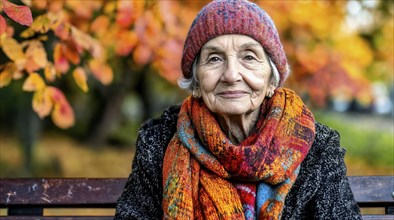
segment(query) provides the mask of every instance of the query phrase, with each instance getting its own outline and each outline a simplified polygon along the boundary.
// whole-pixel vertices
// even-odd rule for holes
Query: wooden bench
[[[7,209],[7,216],[1,216],[0,219],[113,219],[113,216],[47,216],[43,217],[44,209],[57,208],[110,208],[114,208],[117,200],[121,193],[124,187],[126,179],[122,178],[107,178],[99,179],[95,178],[83,179],[79,178],[63,179],[39,179],[0,179],[0,208]],[[352,189],[359,206],[363,208],[368,207],[379,207],[384,208],[386,214],[376,215],[363,215],[363,219],[375,220],[394,219],[394,176],[350,176],[349,181]]]

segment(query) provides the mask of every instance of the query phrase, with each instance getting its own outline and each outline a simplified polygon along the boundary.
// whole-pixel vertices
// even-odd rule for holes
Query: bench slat
[[[348,179],[354,196],[360,207],[389,206],[387,205],[394,206],[394,200],[393,196],[394,188],[394,176],[349,176]]]
[[[0,179],[0,207],[28,205],[31,206],[36,206],[55,207],[59,206],[66,207],[113,207],[120,195],[125,185],[126,179],[122,178],[106,179],[76,179],[70,178],[72,179]]]
[[[79,178],[63,179],[58,179],[0,179],[0,207],[4,207],[12,205],[21,205],[28,204],[34,206],[38,205],[55,206],[59,205],[68,206],[89,207],[87,206],[98,207],[113,207],[125,186],[126,178],[96,179]],[[368,205],[373,208],[373,204],[378,205],[394,205],[394,199],[392,195],[394,189],[394,176],[350,176],[348,178],[356,200],[361,206]]]
[[[363,220],[392,220],[394,219],[394,215],[364,215],[362,216]]]
[[[117,200],[122,192],[126,182],[127,178],[61,178],[49,179],[23,178],[21,179],[0,179],[0,208],[21,209],[31,208],[36,209],[56,207],[97,208],[114,208]],[[363,219],[368,220],[379,220],[394,219],[394,215],[391,211],[394,206],[394,199],[392,195],[394,188],[394,176],[350,176],[348,179],[356,200],[360,207],[386,207],[386,215],[363,215]],[[46,216],[39,219],[112,219],[113,217],[96,216],[88,217],[83,216],[71,217],[52,217]],[[31,219],[32,216],[21,217],[15,216],[9,217],[0,217],[0,219]]]

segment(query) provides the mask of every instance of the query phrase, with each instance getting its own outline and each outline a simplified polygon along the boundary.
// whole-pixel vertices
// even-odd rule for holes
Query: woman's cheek
[[[254,75],[244,76],[245,83],[246,82],[252,90],[257,91],[263,89],[263,88],[268,86],[268,81],[264,78],[266,77]]]
[[[200,85],[202,90],[206,93],[212,92],[214,91],[219,80],[218,76],[215,75],[215,73],[205,72],[200,74]]]

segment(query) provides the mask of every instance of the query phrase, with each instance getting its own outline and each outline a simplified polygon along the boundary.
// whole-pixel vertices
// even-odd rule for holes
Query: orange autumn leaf
[[[113,79],[113,72],[110,66],[95,59],[93,59],[89,61],[89,67],[92,73],[92,75],[104,85],[107,85],[111,83]]]
[[[48,3],[47,0],[34,0],[32,3],[34,7],[36,7],[38,9],[42,10],[46,9]]]
[[[49,90],[46,88],[47,89],[40,90],[35,92],[33,96],[32,105],[33,109],[38,115],[41,119],[49,115],[52,109],[53,105]]]
[[[90,30],[94,33],[99,36],[103,35],[104,33],[108,31],[108,28],[110,24],[110,20],[108,16],[102,15],[100,15],[93,21],[90,27]]]
[[[66,7],[70,8],[74,12],[75,16],[83,20],[86,19],[88,19],[92,17],[94,12],[101,7],[102,7],[103,3],[103,1],[89,0],[91,1],[81,0],[74,0],[72,1],[66,1],[65,3]]]
[[[115,50],[118,55],[122,56],[126,56],[134,49],[138,42],[138,38],[135,32],[128,31],[124,30],[120,30],[117,34],[117,42]]]
[[[117,7],[116,22],[120,27],[127,28],[139,17],[142,15],[144,8],[145,2],[143,1],[117,1]]]
[[[6,31],[6,22],[3,16],[0,15],[0,35],[4,34]]]
[[[73,110],[65,97],[62,91],[57,88],[53,87],[49,87],[47,88],[54,105],[51,117],[56,126],[60,127],[58,128],[66,129],[74,125],[75,121],[74,114]]]
[[[181,74],[181,69],[179,60],[181,60],[182,48],[183,48],[182,44],[173,39],[168,39],[157,51],[157,56],[154,63],[158,70],[159,70],[159,74],[165,79],[170,82],[176,84],[177,80]]]
[[[138,45],[135,49],[133,55],[133,59],[136,64],[140,65],[144,65],[151,61],[153,54],[153,52],[151,48],[150,48],[146,45],[142,44],[138,44]]]
[[[308,51],[303,48],[297,49],[296,51],[296,55],[301,65],[303,65],[309,73],[313,74],[317,71],[325,66],[329,61],[329,51],[323,46],[318,45],[320,46],[316,46],[313,50],[309,51]],[[320,57],[317,60],[316,57]]]
[[[80,55],[77,47],[73,41],[68,41],[64,43],[59,44],[61,45],[62,52],[65,57],[72,63],[76,65],[80,63]]]
[[[158,17],[156,17],[152,11],[147,11],[135,22],[135,26],[134,28],[139,38],[143,43],[145,45],[149,46],[150,48],[154,48],[159,47],[162,42],[165,38],[162,25],[161,22]]]
[[[66,58],[63,53],[62,47],[60,43],[58,43],[55,45],[54,52],[54,63],[56,70],[62,73],[66,73],[67,72],[69,68],[69,64]]]
[[[84,92],[88,92],[87,78],[85,70],[81,67],[77,67],[73,72],[73,77],[78,87]]]
[[[24,82],[22,88],[23,91],[27,91],[30,92],[42,90],[46,87],[46,85],[44,81],[41,76],[37,73],[30,73],[28,77]]]
[[[54,106],[53,111],[51,115],[53,117],[51,117],[56,126],[60,127],[58,128],[66,129],[73,126],[75,122],[74,115],[74,113],[70,105],[67,102],[67,106],[65,103],[58,104],[60,103],[56,103]]]
[[[4,11],[7,15],[9,17],[13,20],[23,25],[29,26],[32,24],[33,20],[31,11],[29,7],[25,6],[17,5],[8,1],[9,0],[2,0],[3,8]]]

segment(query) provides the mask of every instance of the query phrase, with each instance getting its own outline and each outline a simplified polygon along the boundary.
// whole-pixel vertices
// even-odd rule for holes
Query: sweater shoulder
[[[337,163],[339,160],[344,158],[346,150],[341,147],[340,142],[340,134],[335,130],[323,124],[316,122],[315,125],[316,130],[315,139],[308,154],[303,163],[304,168],[307,167],[315,167],[315,165],[319,165],[323,167]]]
[[[145,152],[151,150],[157,150],[160,148],[164,148],[169,141],[172,137],[175,132],[176,128],[177,121],[178,115],[180,108],[179,106],[171,106],[164,110],[161,116],[157,118],[150,119],[143,123],[138,132],[138,136],[136,150]]]
[[[179,110],[179,106],[171,106],[166,109],[165,109],[160,117],[156,118],[149,119],[142,124],[138,132],[138,135],[144,137],[148,137],[161,135],[169,133],[173,133],[174,130],[176,130],[176,127]]]

